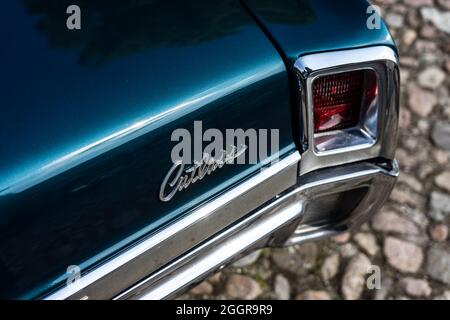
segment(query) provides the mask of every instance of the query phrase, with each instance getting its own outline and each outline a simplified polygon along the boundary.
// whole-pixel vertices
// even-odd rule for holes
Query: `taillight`
[[[371,69],[362,70],[340,73],[330,75],[322,76],[314,80],[312,90],[313,96],[314,132],[318,133],[349,128],[357,126],[360,120],[361,110],[366,110],[376,98],[378,94],[378,87],[376,74]]]

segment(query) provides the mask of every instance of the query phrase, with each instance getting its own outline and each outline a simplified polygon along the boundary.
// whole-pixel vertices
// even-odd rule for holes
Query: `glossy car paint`
[[[291,125],[292,102],[289,87],[289,78],[281,56],[366,45],[387,44],[389,36],[385,29],[371,33],[361,32],[360,11],[350,10],[339,12],[346,30],[365,35],[355,42],[353,34],[344,34],[320,16],[332,14],[320,11],[332,5],[330,1],[299,1],[311,17],[305,20],[295,18],[301,8],[288,14],[278,14],[279,1],[265,1],[266,9],[262,14],[254,3],[244,6],[239,1],[142,1],[138,2],[110,1],[108,7],[101,1],[38,1],[24,0],[4,3],[0,18],[2,43],[0,83],[2,102],[0,110],[0,278],[0,296],[4,298],[36,298],[66,283],[68,265],[78,265],[84,273],[138,240],[260,170],[260,165],[238,165],[226,167],[180,193],[169,203],[158,200],[159,187],[171,163],[170,152],[175,143],[170,140],[172,131],[177,128],[193,129],[193,120],[202,120],[205,128],[275,128],[280,130],[281,157],[296,149],[293,142],[296,134]],[[78,4],[82,10],[82,28],[79,32],[65,29],[66,9],[69,4]],[[325,39],[318,40],[327,29],[337,39],[327,47]],[[280,37],[279,43],[271,43],[274,37]],[[285,6],[291,1],[280,1]]]
[[[104,259],[249,175],[258,172],[259,165],[240,165],[224,167],[165,203],[158,199],[159,187],[171,165],[172,131],[177,128],[193,129],[193,120],[203,120],[203,128],[275,128],[280,129],[280,146],[285,154],[294,149],[289,119],[289,91],[285,68],[275,49],[238,2],[226,0],[213,5],[210,1],[180,2],[153,1],[123,2],[82,1],[78,3],[82,11],[82,28],[80,32],[70,31],[65,27],[66,7],[75,1],[14,1],[4,5],[1,16],[3,46],[1,79],[2,97],[1,120],[0,244],[1,260],[0,264],[1,296],[9,298],[31,298],[65,282],[67,266],[78,265],[84,273]]]
[[[278,1],[258,0],[243,0],[244,5],[249,9],[280,51],[287,61],[291,63],[304,54],[371,46],[375,44],[389,46],[396,51],[395,45],[384,22],[380,21],[380,28],[368,29],[367,24],[368,19],[373,13],[372,9],[368,11],[369,2],[364,0],[348,0],[344,1],[326,0],[315,1],[311,0],[282,0]]]

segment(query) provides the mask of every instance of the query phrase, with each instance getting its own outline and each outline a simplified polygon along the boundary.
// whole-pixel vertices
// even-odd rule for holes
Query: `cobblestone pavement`
[[[265,249],[249,256],[197,286],[181,298],[247,299],[450,299],[450,241],[448,235],[450,218],[450,0],[379,0],[374,2],[382,7],[382,15],[390,27],[400,51],[401,74],[402,82],[399,147],[397,153],[401,169],[399,180],[387,204],[371,221],[352,234],[343,234],[332,239],[284,249]],[[381,290],[367,289],[368,268],[372,265],[379,265],[381,273]]]

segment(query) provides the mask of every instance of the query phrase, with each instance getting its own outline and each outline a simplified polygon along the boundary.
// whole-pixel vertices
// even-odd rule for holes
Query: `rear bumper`
[[[182,218],[173,224],[140,242],[96,269],[84,275],[76,283],[65,287],[47,297],[49,299],[160,299],[173,297],[245,254],[261,247],[293,245],[343,232],[366,221],[385,202],[395,183],[398,173],[396,161],[367,161],[319,170],[298,177],[300,158],[299,153],[294,153]],[[336,204],[345,203],[338,214],[334,214]]]

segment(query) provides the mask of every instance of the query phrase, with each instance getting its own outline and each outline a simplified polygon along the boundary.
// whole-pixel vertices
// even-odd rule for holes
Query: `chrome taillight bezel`
[[[376,46],[367,48],[347,50],[306,55],[299,58],[294,64],[299,82],[299,89],[301,100],[301,119],[303,131],[300,137],[300,143],[304,147],[300,169],[300,175],[317,169],[379,157],[394,159],[397,137],[399,86],[398,58],[394,50],[386,46]],[[318,77],[357,70],[372,70],[376,73],[378,81],[378,95],[376,112],[361,114],[363,125],[352,128],[314,134],[312,84]]]

